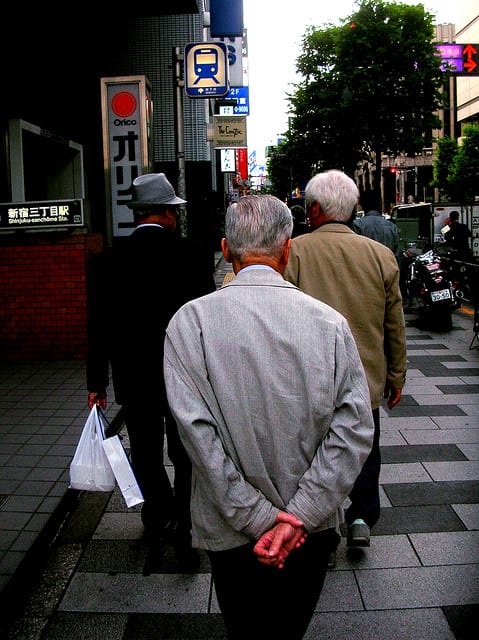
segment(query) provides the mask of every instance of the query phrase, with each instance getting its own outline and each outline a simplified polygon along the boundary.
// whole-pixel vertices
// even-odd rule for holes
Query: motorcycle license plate
[[[451,295],[449,289],[443,289],[445,290],[435,291],[431,292],[431,298],[432,302],[435,302],[451,298]]]

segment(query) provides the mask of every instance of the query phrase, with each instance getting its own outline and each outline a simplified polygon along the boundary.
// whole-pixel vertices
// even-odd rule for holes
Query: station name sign
[[[76,199],[72,200],[63,200],[32,202],[10,203],[0,203],[0,230],[31,229],[63,227],[76,227],[83,226],[84,222],[83,215],[83,204],[81,199]]]

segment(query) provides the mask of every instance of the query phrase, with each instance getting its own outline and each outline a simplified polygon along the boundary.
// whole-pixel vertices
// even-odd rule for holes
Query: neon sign
[[[478,52],[479,48],[479,44],[474,44],[444,43],[442,44],[436,44],[435,47],[442,61],[441,68],[442,71],[448,71],[455,75],[475,75],[479,74],[479,57]]]

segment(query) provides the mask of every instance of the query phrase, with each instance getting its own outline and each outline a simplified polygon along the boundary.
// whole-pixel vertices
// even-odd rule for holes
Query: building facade
[[[83,12],[69,14],[14,10],[0,37],[0,61],[4,86],[0,109],[0,359],[57,358],[83,358],[86,354],[87,264],[92,255],[117,240],[112,233],[108,205],[102,126],[101,85],[104,78],[145,77],[151,87],[151,143],[150,171],[164,172],[189,203],[181,221],[183,233],[203,243],[211,256],[212,267],[220,236],[218,218],[223,209],[224,199],[216,152],[208,138],[208,126],[213,113],[212,100],[191,100],[183,94],[181,54],[187,44],[207,40],[206,26],[210,17],[208,0],[177,0],[173,3],[161,3],[156,16],[100,15]],[[73,203],[82,210],[70,219],[58,213]],[[53,281],[56,293],[51,296]],[[179,153],[179,136],[183,143]]]

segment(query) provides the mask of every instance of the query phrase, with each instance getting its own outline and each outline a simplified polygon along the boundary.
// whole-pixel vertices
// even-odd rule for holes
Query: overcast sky
[[[244,25],[247,30],[250,108],[250,114],[247,119],[248,152],[256,151],[258,164],[264,164],[264,150],[266,146],[277,142],[277,137],[287,129],[287,103],[286,94],[292,91],[292,84],[298,80],[295,74],[296,60],[301,51],[301,40],[307,26],[312,25],[319,28],[331,23],[336,24],[357,10],[354,0],[243,0],[244,18]],[[458,29],[461,25],[461,16],[475,10],[477,15],[478,0],[423,0],[424,7],[436,17],[436,24],[452,22]],[[420,0],[402,0],[402,4],[415,5],[419,4]]]

